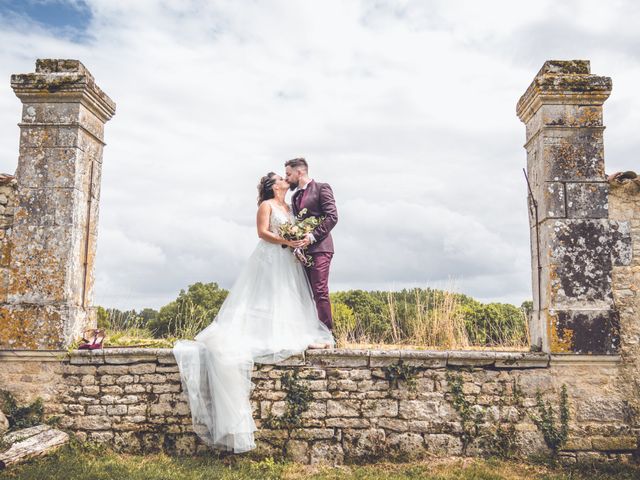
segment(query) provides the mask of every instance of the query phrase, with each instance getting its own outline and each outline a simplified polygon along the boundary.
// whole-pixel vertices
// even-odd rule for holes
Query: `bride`
[[[176,342],[173,351],[180,373],[182,386],[190,405],[194,430],[207,445],[239,453],[256,448],[253,434],[256,429],[249,397],[252,385],[251,376],[254,363],[276,363],[309,348],[329,348],[335,345],[331,331],[319,320],[310,285],[302,265],[297,261],[288,247],[300,247],[300,242],[287,240],[279,236],[279,225],[295,220],[290,207],[284,200],[290,185],[281,177],[272,172],[261,178],[258,188],[257,232],[260,240],[238,277],[213,322],[195,336],[195,341],[181,340]]]

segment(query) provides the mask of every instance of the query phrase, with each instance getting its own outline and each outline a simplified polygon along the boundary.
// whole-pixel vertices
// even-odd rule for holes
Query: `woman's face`
[[[289,183],[281,177],[278,175],[276,175],[275,178],[274,190],[280,191],[284,191],[286,192],[289,188]]]

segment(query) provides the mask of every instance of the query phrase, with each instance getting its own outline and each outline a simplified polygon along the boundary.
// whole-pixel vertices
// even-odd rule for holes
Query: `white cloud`
[[[320,3],[283,1],[245,2],[91,0],[92,22],[81,44],[0,13],[0,88],[0,171],[13,172],[16,166],[20,105],[7,84],[10,73],[32,71],[35,58],[78,58],[91,70],[100,86],[117,102],[117,114],[107,126],[100,208],[96,303],[126,308],[157,307],[174,298],[179,289],[195,281],[216,281],[229,288],[255,244],[255,186],[260,176],[270,170],[282,171],[284,160],[302,155],[310,161],[313,177],[333,184],[341,217],[334,236],[337,250],[331,279],[333,288],[382,288],[443,283],[453,276],[460,291],[488,300],[521,301],[531,296],[526,194],[521,169],[525,164],[524,129],[515,116],[515,103],[546,58],[590,58],[593,72],[614,77],[614,92],[605,109],[608,171],[632,168],[640,112],[636,92],[640,71],[636,50],[640,37],[637,31],[638,8],[628,1],[606,9],[598,2],[540,2],[523,10],[518,2],[325,1]]]

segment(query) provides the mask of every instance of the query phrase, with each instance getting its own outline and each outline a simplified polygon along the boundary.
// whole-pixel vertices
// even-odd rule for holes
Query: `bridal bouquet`
[[[282,224],[279,228],[280,236],[288,240],[303,240],[307,234],[312,232],[323,221],[324,217],[317,217],[311,216],[303,219],[302,217],[308,212],[306,208],[299,212],[294,222]],[[305,267],[309,267],[313,265],[313,260],[311,256],[306,253],[306,248],[296,248],[292,250],[295,256]],[[286,248],[286,244],[281,247]]]

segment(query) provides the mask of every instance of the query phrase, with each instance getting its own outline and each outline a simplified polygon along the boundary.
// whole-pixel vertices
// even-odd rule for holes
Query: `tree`
[[[108,310],[101,306],[97,306],[96,309],[97,324],[97,328],[110,328],[109,315]]]
[[[337,292],[332,295],[332,302],[343,304],[350,308],[354,315],[357,323],[363,334],[373,341],[384,341],[388,334],[391,328],[388,307],[386,301],[370,292],[359,290],[350,290],[343,292]]]
[[[146,327],[157,319],[159,313],[157,310],[150,308],[144,308],[144,309],[140,311],[139,316],[140,317],[144,327]]]
[[[468,337],[473,344],[491,346],[506,344],[512,345],[526,343],[525,315],[521,309],[511,304],[495,303],[484,304],[474,301],[462,306]]]
[[[216,282],[208,283],[198,282],[189,286],[187,290],[181,289],[177,299],[160,308],[158,314],[149,321],[148,325],[156,338],[170,335],[175,336],[189,336],[196,333],[214,320],[222,304],[226,298],[228,291],[220,288]]]

